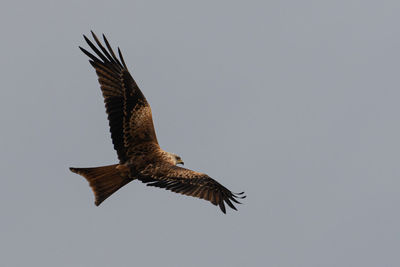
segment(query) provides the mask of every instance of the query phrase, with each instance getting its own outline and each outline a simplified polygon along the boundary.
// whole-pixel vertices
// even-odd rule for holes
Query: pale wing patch
[[[151,111],[149,106],[137,105],[133,110],[132,115],[129,126],[133,134],[139,131],[140,131],[142,127],[146,125],[149,121],[149,118],[151,121]]]
[[[144,143],[148,144],[149,142],[154,143],[154,140],[156,140],[156,136],[153,125],[151,110],[150,106],[148,104],[138,103],[132,110],[131,116],[129,122],[125,123],[124,134],[124,142],[130,156],[134,156],[135,152],[139,145]]]
[[[198,172],[191,170],[179,167],[177,167],[181,169],[178,169],[174,172],[167,173],[166,177],[188,178],[186,179],[195,178],[206,176],[204,175],[206,174],[199,172]]]

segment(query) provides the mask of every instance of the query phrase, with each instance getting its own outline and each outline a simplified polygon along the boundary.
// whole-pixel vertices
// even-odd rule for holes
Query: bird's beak
[[[181,160],[180,160],[176,163],[179,164],[185,165],[183,164],[185,163]]]

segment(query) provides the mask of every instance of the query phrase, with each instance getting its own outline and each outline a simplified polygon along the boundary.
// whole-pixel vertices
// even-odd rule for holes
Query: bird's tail
[[[124,175],[122,175],[121,168],[118,168],[122,165],[115,164],[113,165],[105,166],[89,168],[70,168],[71,171],[85,177],[92,189],[94,193],[95,197],[95,205],[98,206],[106,199],[119,189],[131,181],[131,179]]]

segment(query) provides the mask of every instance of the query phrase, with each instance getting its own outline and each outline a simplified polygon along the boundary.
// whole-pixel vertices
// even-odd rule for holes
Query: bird
[[[226,213],[225,203],[233,210],[237,210],[234,204],[241,204],[238,199],[245,198],[244,192],[234,193],[206,174],[181,167],[177,164],[185,165],[182,158],[176,154],[164,151],[158,143],[154,127],[151,108],[142,92],[129,72],[119,47],[117,57],[104,34],[102,34],[105,47],[93,31],[91,31],[92,37],[97,46],[86,36],[82,35],[93,53],[80,46],[80,50],[89,58],[89,62],[95,70],[104,100],[113,146],[117,153],[119,163],[106,166],[83,168],[70,167],[71,171],[84,177],[88,182],[94,194],[96,207],[122,187],[134,180],[140,181],[148,186],[163,188],[173,192],[206,200],[219,207],[223,213]]]

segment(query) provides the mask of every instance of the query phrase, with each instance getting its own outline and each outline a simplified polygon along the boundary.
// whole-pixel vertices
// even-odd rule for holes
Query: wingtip
[[[103,39],[107,46],[108,41],[104,33],[102,35]]]
[[[96,40],[98,40],[97,35],[91,30],[92,37]]]
[[[241,193],[233,193],[233,196],[236,198],[243,199],[247,197],[248,196],[244,195],[243,196],[244,192],[239,192]]]
[[[122,53],[119,47],[118,48],[118,53],[121,61],[124,67],[127,69],[127,66],[122,55]]]
[[[226,213],[226,209],[224,203],[224,202],[222,199],[219,204],[219,206],[221,210],[225,215]]]

